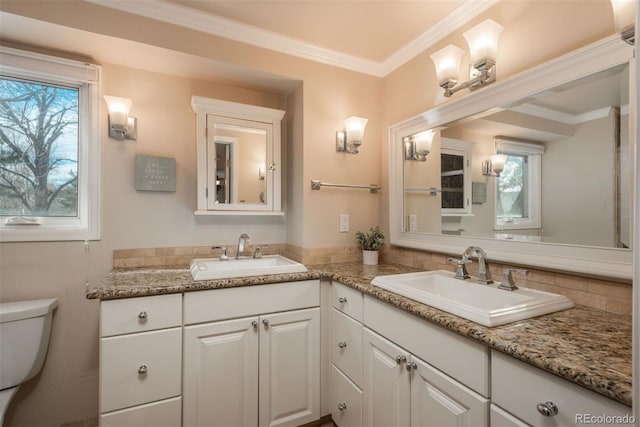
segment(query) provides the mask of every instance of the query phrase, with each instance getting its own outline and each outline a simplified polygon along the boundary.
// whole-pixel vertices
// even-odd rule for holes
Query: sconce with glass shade
[[[105,95],[104,98],[109,112],[108,117],[108,121],[109,137],[118,140],[136,140],[137,136],[137,118],[129,116],[129,111],[132,104],[131,99]]]
[[[428,130],[409,136],[403,138],[405,145],[405,160],[411,160],[426,161],[429,153],[430,153],[433,140],[435,133],[433,130]]]
[[[470,54],[470,80],[457,86],[461,59],[465,51],[453,45],[449,45],[431,55],[435,65],[437,77],[439,84],[445,91],[444,96],[449,97],[460,90],[468,88],[472,90],[486,85],[496,80],[496,68],[497,46],[503,26],[490,19],[488,19],[477,25],[463,34],[469,46]]]
[[[357,154],[360,146],[362,145],[364,132],[368,119],[356,116],[352,116],[345,120],[344,121],[345,130],[336,132],[336,151],[349,153],[353,154]]]
[[[490,160],[486,160],[482,162],[482,174],[486,176],[500,177],[500,175],[504,169],[505,164],[508,156],[503,154],[496,154],[491,156],[490,155]]]
[[[636,0],[611,0],[613,10],[615,29],[621,35],[621,39],[629,44],[633,45],[635,41],[635,28]]]

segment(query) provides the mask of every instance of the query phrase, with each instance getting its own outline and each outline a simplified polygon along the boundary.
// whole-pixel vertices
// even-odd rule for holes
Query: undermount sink
[[[451,271],[437,270],[375,277],[371,283],[375,286],[423,303],[488,327],[498,326],[517,321],[570,308],[575,305],[564,296],[547,292],[521,287],[513,291],[507,291],[496,288],[499,284],[485,285],[474,282],[473,279],[465,280],[456,279]]]
[[[217,258],[197,259],[192,260],[190,264],[190,270],[194,280],[208,280],[234,278],[278,274],[286,274],[307,272],[306,267],[302,264],[279,255],[265,255],[261,258],[247,258],[235,259],[231,258],[223,261]]]

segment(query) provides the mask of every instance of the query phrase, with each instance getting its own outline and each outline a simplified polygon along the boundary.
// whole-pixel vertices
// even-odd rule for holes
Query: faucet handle
[[[224,246],[213,246],[212,249],[221,249],[221,253],[220,258],[219,256],[220,261],[226,261],[229,259],[227,253],[227,248]]]
[[[515,273],[524,275],[528,275],[528,270],[524,269],[510,268],[506,268],[503,273],[503,277],[502,281],[498,287],[500,289],[511,291],[518,289],[513,280],[512,273]]]
[[[263,254],[262,254],[261,250],[270,247],[267,245],[263,245],[261,246],[256,246],[254,250],[253,258],[256,259],[261,259]]]
[[[465,258],[459,260],[452,258],[447,258],[447,262],[452,263],[457,263],[457,268],[455,278],[463,280],[469,279],[471,277],[468,272],[466,268],[466,264],[471,263],[471,261]]]

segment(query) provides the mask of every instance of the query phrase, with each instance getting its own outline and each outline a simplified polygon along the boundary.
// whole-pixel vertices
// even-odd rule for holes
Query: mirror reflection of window
[[[523,155],[509,155],[505,164],[504,169],[498,179],[496,197],[496,216],[500,219],[507,220],[515,218],[528,218],[528,166],[527,157]]]

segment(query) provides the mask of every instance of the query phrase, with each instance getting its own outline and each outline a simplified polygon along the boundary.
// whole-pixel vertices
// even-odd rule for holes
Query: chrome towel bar
[[[377,193],[382,187],[376,184],[362,185],[355,185],[339,184],[325,183],[318,180],[311,180],[311,186],[312,190],[320,190],[322,186],[331,187],[348,188],[365,189],[369,189],[370,193]]]

